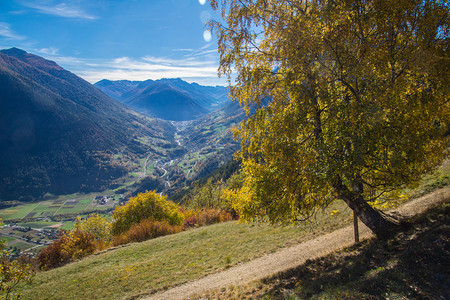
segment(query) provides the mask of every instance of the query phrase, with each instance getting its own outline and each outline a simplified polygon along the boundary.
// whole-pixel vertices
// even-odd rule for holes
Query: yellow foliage
[[[340,211],[338,210],[332,210],[330,213],[331,216],[334,216],[340,213]]]
[[[184,219],[179,207],[179,206],[171,201],[168,201],[166,196],[161,196],[153,191],[143,193],[139,193],[136,197],[130,198],[128,202],[124,205],[116,208],[113,214],[112,233],[117,234],[127,231],[133,224],[136,224],[145,219],[152,219],[158,221],[166,221],[171,225],[179,225],[183,224]]]
[[[226,197],[232,199],[234,208],[243,219],[269,219],[275,222],[302,220],[311,216],[318,207],[325,207],[335,198],[340,197],[353,206],[375,199],[387,192],[412,184],[442,161],[447,144],[445,135],[450,119],[450,106],[448,41],[450,14],[445,1],[339,1],[315,0],[311,1],[243,0],[238,1],[212,0],[212,7],[220,9],[225,25],[214,21],[210,24],[219,37],[218,47],[221,58],[219,72],[235,82],[230,88],[232,96],[244,106],[249,116],[233,133],[243,147],[238,154],[243,160],[244,183],[242,188],[225,192]],[[387,208],[387,202],[379,205]]]
[[[27,283],[31,282],[34,276],[35,276],[35,272],[31,265],[15,260],[11,261],[8,257],[9,253],[6,248],[6,241],[0,239],[0,295],[2,299],[8,299],[19,298],[21,294],[14,291],[18,284],[23,282]],[[3,221],[0,218],[0,227]]]
[[[37,258],[40,268],[45,270],[55,268],[61,266],[70,262],[92,254],[97,250],[103,247],[103,243],[99,244],[96,240],[93,235],[75,228],[75,229],[65,232],[61,232],[61,236],[46,248],[41,251]]]
[[[109,242],[111,238],[112,233],[111,232],[111,223],[107,219],[107,218],[98,214],[90,214],[85,220],[81,221],[78,216],[76,221],[76,225],[75,225],[77,229],[90,234],[96,238],[99,241]]]

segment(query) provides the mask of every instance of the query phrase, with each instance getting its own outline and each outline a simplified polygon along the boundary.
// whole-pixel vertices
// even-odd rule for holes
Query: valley
[[[449,1],[303,1],[243,0],[99,1],[13,0],[0,3],[0,299],[450,299],[450,234],[450,104]]]
[[[9,246],[19,251],[37,251],[51,240],[42,240],[38,234],[44,229],[53,237],[62,229],[72,229],[77,216],[84,218],[93,213],[108,215],[119,205],[138,193],[150,190],[169,196],[186,188],[193,182],[207,175],[230,160],[238,147],[237,142],[233,141],[231,129],[246,117],[244,111],[228,98],[228,90],[222,86],[210,87],[186,82],[180,79],[167,79],[139,81],[114,81],[104,80],[92,85],[51,61],[16,48],[0,50],[0,108],[5,114],[1,121],[3,131],[0,137],[0,184],[1,218],[6,226],[0,231],[0,235],[7,238]],[[96,198],[106,196],[109,201],[97,202]],[[27,233],[26,238],[20,234],[24,229]]]
[[[60,229],[72,229],[77,216],[84,218],[93,213],[110,215],[114,209],[131,196],[147,190],[155,190],[159,193],[169,195],[187,186],[193,181],[208,174],[232,158],[233,153],[237,148],[237,144],[232,140],[230,131],[223,124],[217,127],[211,126],[202,127],[203,122],[171,122],[175,129],[173,139],[175,143],[169,143],[158,138],[142,137],[135,140],[147,146],[148,150],[138,154],[133,154],[126,146],[112,156],[115,162],[132,166],[127,174],[113,181],[109,188],[97,192],[56,195],[46,194],[41,201],[31,202],[11,201],[12,206],[0,210],[0,216],[7,227],[0,229],[0,236],[7,238],[9,248],[18,253],[37,253],[46,245],[50,244],[57,235]],[[109,197],[106,202],[97,201],[99,197]],[[48,238],[42,238],[41,233],[43,229],[48,234]],[[220,117],[209,116],[207,120],[211,122]]]

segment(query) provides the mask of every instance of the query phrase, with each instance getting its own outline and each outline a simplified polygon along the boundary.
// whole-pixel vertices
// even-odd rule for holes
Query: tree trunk
[[[354,210],[353,212],[354,229],[354,231],[355,243],[359,243],[360,239],[359,241],[359,233],[358,218]]]
[[[347,187],[340,182],[333,185],[337,193],[339,198],[343,200],[354,212],[358,217],[377,237],[381,238],[385,238],[393,234],[399,229],[399,225],[388,220],[377,210],[376,210],[366,202],[361,194],[350,191]]]

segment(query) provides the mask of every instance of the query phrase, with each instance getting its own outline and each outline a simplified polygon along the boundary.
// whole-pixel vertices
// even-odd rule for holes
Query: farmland
[[[0,217],[2,218],[4,225],[0,230],[0,237],[7,241],[9,248],[16,252],[23,251],[37,252],[51,242],[57,235],[60,229],[70,229],[74,227],[76,216],[84,217],[94,212],[104,214],[111,213],[115,206],[117,206],[122,198],[121,195],[100,193],[93,194],[74,194],[62,196],[35,203],[26,203],[0,210]]]

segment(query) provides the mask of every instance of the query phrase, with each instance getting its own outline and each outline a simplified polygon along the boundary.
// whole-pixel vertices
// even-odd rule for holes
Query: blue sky
[[[226,80],[217,78],[218,57],[216,40],[206,31],[205,22],[211,18],[217,19],[220,15],[211,9],[207,0],[47,0],[0,0],[0,49],[17,47],[55,61],[62,66],[92,83],[102,79],[118,80],[123,79],[138,80],[180,77],[189,82],[196,82],[207,85],[226,84]]]

